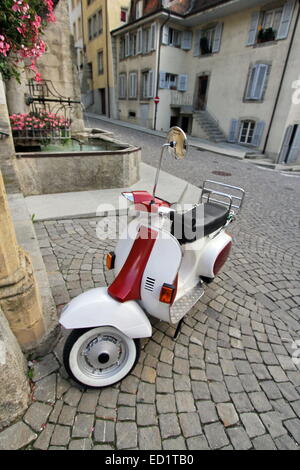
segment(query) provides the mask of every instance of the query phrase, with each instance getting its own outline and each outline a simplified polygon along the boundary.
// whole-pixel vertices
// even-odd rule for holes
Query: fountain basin
[[[26,196],[105,189],[130,187],[140,179],[139,171],[141,156],[141,149],[120,142],[114,139],[101,135],[101,139],[93,134],[92,138],[85,138],[82,146],[76,140],[60,145],[53,143],[39,151],[30,152],[23,151],[16,154],[16,164],[22,192]],[[82,136],[75,136],[77,140],[83,141]]]

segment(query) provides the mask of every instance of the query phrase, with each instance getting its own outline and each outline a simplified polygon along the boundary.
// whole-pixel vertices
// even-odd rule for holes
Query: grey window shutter
[[[278,161],[278,163],[283,163],[285,160],[289,149],[289,145],[291,138],[293,130],[294,125],[289,125],[291,126],[288,126],[285,132],[284,138],[279,156]]]
[[[159,88],[160,87],[162,89],[167,88],[166,79],[166,72],[160,72]]]
[[[188,87],[188,75],[184,74],[180,74],[178,78],[178,91],[187,91]]]
[[[148,98],[152,98],[154,93],[153,89],[154,87],[154,74],[153,70],[151,70],[149,71],[148,80],[148,88],[147,92]]]
[[[283,10],[280,25],[277,34],[276,39],[285,39],[288,35],[290,25],[292,18],[295,2],[295,0],[288,0],[285,4]]]
[[[291,150],[290,148],[289,156],[287,162],[288,164],[296,162],[299,159],[300,162],[300,125],[298,125],[297,128],[292,145]]]
[[[248,38],[246,44],[247,45],[252,45],[255,43],[256,39],[257,32],[259,23],[260,13],[259,11],[256,11],[252,13],[251,17],[250,26],[248,34]]]
[[[261,140],[265,126],[265,122],[263,121],[258,121],[256,124],[251,144],[256,147],[259,147],[261,142]]]
[[[151,26],[151,51],[154,51],[156,48],[156,32],[157,28],[156,23],[153,23]]]
[[[164,45],[168,45],[169,43],[169,27],[165,25],[163,26],[162,37],[162,44]]]
[[[130,34],[128,33],[126,33],[125,38],[125,57],[128,57],[130,54]]]
[[[253,94],[252,98],[255,99],[260,100],[262,99],[265,88],[266,79],[269,66],[265,64],[259,64],[256,70],[256,74],[255,81],[253,89]]]
[[[184,50],[191,50],[192,46],[192,32],[190,31],[185,31],[182,33],[181,40],[181,48]]]
[[[200,46],[201,30],[197,30],[194,36],[194,50],[193,54],[196,58],[196,56],[200,56]]]
[[[143,43],[142,45],[143,40],[143,36],[142,32],[143,34],[142,28],[139,28],[137,32],[137,54],[141,54],[142,52]]]
[[[214,53],[219,52],[220,48],[222,35],[223,27],[223,23],[221,22],[219,23],[218,23],[215,29],[214,39],[213,42],[212,49],[212,53]]]
[[[252,99],[253,97],[253,92],[255,81],[258,65],[256,65],[251,67],[250,72],[248,76],[248,81],[246,93],[246,99]]]
[[[229,134],[228,137],[228,142],[232,142],[232,143],[236,142],[237,138],[239,122],[237,119],[232,119],[231,121]]]

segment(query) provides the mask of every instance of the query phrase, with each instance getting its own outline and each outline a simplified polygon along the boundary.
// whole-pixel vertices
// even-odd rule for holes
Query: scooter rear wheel
[[[66,371],[74,380],[80,384],[90,388],[101,388],[113,385],[126,377],[134,367],[138,360],[140,352],[140,344],[139,340],[134,340],[128,337],[114,327],[108,326],[88,329],[73,330],[70,334],[66,341],[63,352],[63,360]]]

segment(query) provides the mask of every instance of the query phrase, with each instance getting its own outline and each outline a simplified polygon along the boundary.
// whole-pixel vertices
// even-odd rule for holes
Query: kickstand
[[[178,323],[173,339],[174,337],[174,340],[177,340],[178,337],[183,323],[184,317],[178,322],[180,323]]]

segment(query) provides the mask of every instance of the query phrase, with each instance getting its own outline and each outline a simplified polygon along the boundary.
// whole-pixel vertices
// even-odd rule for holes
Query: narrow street
[[[244,208],[232,229],[236,241],[230,260],[217,280],[206,288],[206,293],[192,313],[185,318],[181,334],[176,342],[171,339],[175,329],[163,323],[155,323],[153,338],[144,341],[140,360],[131,375],[118,385],[100,392],[83,390],[69,380],[61,364],[62,340],[53,353],[33,365],[34,400],[22,421],[37,433],[31,447],[38,449],[164,449],[168,450],[225,449],[297,449],[300,442],[300,366],[293,361],[298,355],[296,340],[300,339],[299,307],[300,301],[299,268],[299,201],[300,191],[299,178],[261,169],[251,164],[190,148],[186,162],[165,160],[163,169],[199,186],[205,178],[215,179],[244,187],[247,194]],[[62,304],[86,289],[105,285],[110,279],[98,268],[104,265],[104,253],[113,248],[115,240],[100,242],[96,236],[97,218],[52,221],[34,224],[48,273],[62,272],[68,298],[53,284],[53,293],[57,304]],[[163,139],[96,120],[86,124],[113,131],[117,138],[142,147],[142,160],[155,166]]]

